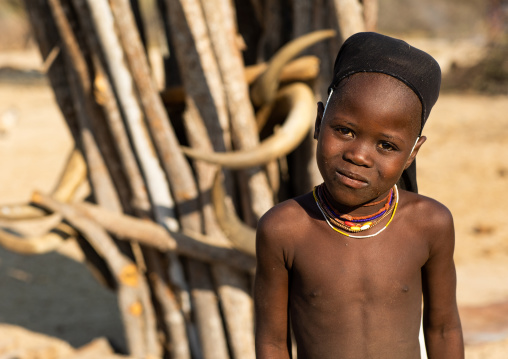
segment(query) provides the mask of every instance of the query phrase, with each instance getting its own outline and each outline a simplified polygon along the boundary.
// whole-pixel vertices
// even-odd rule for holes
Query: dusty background
[[[507,91],[495,94],[473,91],[469,85],[469,90],[444,91],[434,109],[423,134],[429,138],[417,157],[420,193],[437,199],[449,207],[455,217],[456,233],[456,258],[458,281],[458,298],[467,345],[467,358],[506,359],[508,355],[508,99]],[[122,351],[125,346],[120,319],[114,294],[100,286],[94,279],[71,244],[58,252],[32,257],[19,256],[0,248],[0,356],[27,347],[26,336],[32,335],[15,326],[62,339],[74,347],[80,347],[98,337],[105,336],[116,350]],[[16,9],[16,1],[0,1],[0,32],[12,34],[0,37],[0,212],[3,204],[27,202],[33,190],[51,191],[72,148],[72,141],[50,88],[41,72],[41,58],[30,39],[29,26],[17,17],[2,11]],[[429,8],[422,8],[419,1],[406,1],[404,11],[413,11],[414,31],[405,31],[402,36],[416,46],[426,50],[436,57],[446,74],[463,80],[460,70],[471,78],[479,71],[472,71],[493,52],[488,45],[489,29],[478,15],[478,2],[472,1],[470,8],[457,10],[462,20],[460,28],[450,26],[446,20],[456,1],[438,2],[441,16],[436,20]],[[388,21],[392,9],[387,2],[381,1],[380,26],[390,33],[397,34],[408,28],[411,17],[399,17],[400,21]]]

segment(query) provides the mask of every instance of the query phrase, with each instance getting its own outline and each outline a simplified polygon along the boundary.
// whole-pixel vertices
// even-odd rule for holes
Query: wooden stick
[[[70,82],[70,87],[77,113],[81,136],[89,168],[89,173],[94,192],[98,202],[113,210],[121,211],[121,205],[114,186],[97,144],[96,140],[92,132],[91,124],[89,120],[97,114],[90,100],[91,86],[87,64],[82,54],[70,24],[66,17],[60,0],[50,0],[49,3],[52,13],[63,41],[62,45],[64,52],[67,56],[68,60],[67,64],[68,78],[76,80]]]
[[[230,116],[233,145],[238,149],[248,149],[256,147],[260,141],[257,135],[255,116],[253,108],[250,102],[247,84],[243,78],[245,71],[242,56],[236,44],[236,27],[230,2],[222,0],[207,0],[202,2],[203,10],[208,27],[212,45],[224,85],[228,111]],[[247,195],[240,197],[250,202],[250,206],[246,206],[248,210],[252,211],[258,220],[267,210],[273,206],[273,196],[265,173],[258,168],[253,168],[243,172],[246,181],[240,181],[240,185],[245,184]]]
[[[207,148],[216,148],[224,150],[230,147],[230,137],[224,95],[219,70],[213,52],[201,6],[197,0],[166,0],[175,49],[187,97],[187,108],[184,114],[184,123],[189,140],[192,145]],[[213,323],[221,323],[217,305],[208,305],[209,297],[214,298],[215,294],[209,277],[200,275],[202,268],[199,263],[189,262],[188,269],[193,285],[192,292],[193,299],[204,358],[227,357],[227,350],[225,342],[220,339],[225,337],[222,326],[214,326]],[[202,197],[205,233],[216,236],[218,232],[209,198],[209,193],[216,168],[196,161],[195,166],[199,179],[198,184]],[[197,278],[201,280],[205,289],[197,291],[195,287],[198,283]],[[213,351],[208,351],[204,348],[215,347]]]
[[[337,22],[341,35],[344,40],[348,38],[355,33],[365,31],[365,21],[363,15],[363,11],[362,6],[358,0],[331,0],[333,8],[335,12],[335,18]]]
[[[94,118],[97,113],[91,101],[91,86],[87,66],[83,56],[80,51],[70,26],[65,17],[61,3],[57,0],[51,0],[50,5],[58,27],[63,40],[64,50],[70,60],[68,64],[69,78],[76,77],[75,82],[71,81],[71,89],[77,108],[78,118],[81,130],[85,151],[90,168],[90,174],[98,202],[117,212],[121,212],[122,208],[95,141],[88,118]],[[131,301],[127,309],[124,305],[124,316],[130,348],[135,355],[158,355],[159,349],[155,329],[155,324],[151,307],[150,297],[147,293],[146,283],[140,280],[140,289],[137,295],[139,300],[133,303],[131,296],[128,288],[120,286],[119,291],[119,298],[120,304],[126,304],[124,300]],[[118,249],[110,239],[111,243],[106,253],[104,248],[95,249],[106,256],[113,255]],[[102,237],[106,244],[108,240],[107,234],[101,235],[100,227],[96,236]],[[146,336],[139,337],[139,331],[143,329]],[[118,270],[113,263],[109,263],[113,271]],[[125,313],[128,308],[136,318]],[[128,264],[133,267],[132,272],[137,270],[134,264]],[[90,230],[85,226],[82,231]]]
[[[298,195],[308,192],[316,184],[323,181],[315,160],[316,142],[313,137],[313,129],[311,129],[300,145],[295,150],[292,155],[292,163],[290,176],[293,189],[293,195]],[[330,80],[330,75],[333,69],[333,65],[340,43],[340,38],[335,38],[315,44],[312,49],[311,53],[320,59],[320,65],[319,72],[312,83],[316,101],[326,101],[327,95],[327,90]],[[333,23],[330,19],[330,13],[335,13],[329,9],[331,6],[329,0],[313,0],[313,8],[311,13],[312,23],[311,25],[313,30],[332,28],[337,28],[337,24],[334,16]],[[301,26],[297,24],[293,26]]]
[[[179,225],[175,218],[174,202],[170,194],[168,184],[150,139],[147,135],[148,131],[144,122],[143,115],[136,96],[136,92],[131,74],[124,61],[124,53],[117,34],[112,13],[107,0],[86,0],[97,35],[107,66],[108,73],[110,74],[113,87],[125,116],[126,124],[133,146],[147,184],[147,189],[157,219],[164,222],[170,229],[177,230]]]
[[[146,182],[149,195],[153,204],[152,208],[157,222],[162,224],[168,228],[175,231],[179,229],[179,224],[176,218],[173,199],[169,191],[169,186],[159,162],[158,157],[148,133],[135,93],[133,78],[123,60],[124,50],[117,35],[112,12],[107,1],[102,0],[96,1],[87,0],[92,20],[97,31],[99,40],[111,77],[112,83],[125,115],[127,127]],[[178,261],[174,259],[173,281],[179,288],[179,294],[183,302],[188,301],[187,287],[183,275],[183,270],[178,268]],[[197,223],[195,211],[191,208],[187,216],[183,215],[182,219],[188,218],[190,223]],[[181,196],[187,195],[186,199],[193,198],[193,193],[179,191]],[[187,187],[192,188],[193,179],[191,177],[187,182],[183,181]],[[131,13],[120,4],[120,13],[123,9],[132,17]],[[134,41],[140,41],[135,35],[131,35]],[[133,28],[125,30],[132,34]],[[164,126],[165,121],[159,122]],[[165,163],[169,160],[166,156]],[[182,172],[186,172],[184,166]]]
[[[190,359],[191,355],[184,316],[173,291],[170,287],[164,280],[165,277],[164,270],[157,252],[152,249],[145,249],[145,253],[147,260],[149,273],[148,277],[154,290],[154,294],[157,298],[163,314],[164,321],[168,329],[166,346],[172,358],[177,359]]]
[[[199,0],[166,0],[174,44],[186,94],[192,99],[207,129],[208,134],[213,145],[216,150],[227,150],[231,148],[231,139],[224,91],[218,65],[214,55],[205,20]]]
[[[169,132],[169,120],[165,114],[162,104],[153,85],[147,81],[149,78],[146,73],[141,73],[138,77],[135,69],[141,69],[145,68],[143,57],[140,51],[136,54],[136,39],[132,36],[127,36],[128,27],[122,28],[120,20],[128,19],[128,15],[124,11],[120,11],[120,7],[125,2],[123,1],[114,1],[113,12],[115,13],[117,21],[128,60],[141,95],[141,99],[149,122],[153,122],[152,128],[152,134],[166,170],[169,179],[172,184],[172,188],[178,203],[181,203],[184,198],[176,196],[182,188],[193,183],[193,178],[189,169],[185,177],[186,162],[178,148],[176,138],[172,132]],[[214,312],[211,312],[209,307],[205,308],[203,298],[204,294],[200,293],[197,298],[193,295],[200,308],[197,312],[209,318],[215,316]],[[184,228],[189,228],[192,226],[194,230],[199,223],[196,219],[188,220]],[[196,198],[197,192],[193,192],[194,196],[190,196],[188,189],[185,200]],[[209,328],[202,324],[200,327],[202,333],[209,332]],[[213,344],[217,351],[222,346],[214,339]],[[192,276],[195,270],[193,265],[191,265],[190,274]],[[204,350],[205,355],[210,357],[211,353],[209,350]],[[168,133],[165,137],[161,136],[166,128]],[[184,214],[191,212],[188,209],[181,212]],[[185,218],[181,218],[182,224],[187,220]],[[154,115],[149,115],[151,111]],[[159,112],[153,112],[159,109]],[[201,321],[201,323],[209,323]]]
[[[49,6],[46,1],[33,1],[25,0],[24,3],[30,20],[30,24],[33,30],[32,32],[35,38],[43,60],[45,61],[50,59],[52,51],[55,47],[60,48],[61,38],[53,20]],[[71,134],[75,141],[76,147],[81,148],[75,110],[72,97],[69,91],[69,84],[64,71],[61,70],[64,68],[64,57],[60,50],[47,70],[47,75],[53,89],[57,103],[68,125]]]
[[[264,3],[263,12],[262,33],[258,43],[257,58],[257,62],[261,62],[265,61],[269,58],[280,48],[283,43],[280,17],[281,11],[281,1],[269,1]]]
[[[33,197],[34,202],[42,204],[53,211],[62,213],[63,217],[84,235],[88,241],[107,263],[119,285],[119,302],[127,333],[129,349],[131,354],[138,357],[145,357],[150,354],[157,357],[160,355],[155,332],[155,320],[147,286],[144,277],[139,274],[135,265],[130,259],[121,253],[110,237],[102,227],[94,221],[81,215],[72,209],[70,205],[59,202],[49,197],[36,193]]]
[[[362,0],[364,12],[365,25],[366,31],[375,31],[377,27],[378,13],[378,0]]]
[[[196,309],[195,314],[197,323],[201,324],[198,330],[204,358],[208,358],[225,359],[229,358],[227,347],[226,338],[223,327],[217,299],[209,273],[209,269],[204,263],[190,260],[188,262],[188,269],[191,288],[191,294],[193,303]]]
[[[231,147],[231,143],[227,113],[222,83],[217,63],[215,58],[201,6],[198,0],[166,0],[174,46],[187,96],[187,107],[184,117],[187,136],[193,146],[226,150]],[[199,263],[191,261],[188,266],[189,276],[194,279],[192,291],[193,300],[203,352],[204,358],[228,358],[226,343],[218,340],[225,335],[222,326],[213,325],[222,322],[218,310],[217,304],[213,305],[208,304],[210,298],[215,298],[215,294],[209,277],[200,275],[202,269]],[[195,161],[195,166],[199,180],[198,184],[202,197],[205,233],[219,237],[220,233],[213,216],[213,209],[210,204],[209,193],[215,171],[215,167]],[[199,278],[204,289],[198,291],[195,287],[199,282],[195,278]],[[215,348],[212,352],[204,348]],[[217,339],[208,334],[213,333]]]
[[[252,6],[254,10],[254,14],[259,23],[261,23],[263,20],[263,6],[261,2],[261,0],[250,0]]]
[[[135,24],[128,0],[111,0],[111,7],[118,29],[125,54],[136,86],[139,94],[153,140],[167,177],[171,185],[172,193],[179,208],[181,223],[188,221],[190,226],[195,226],[200,222],[197,202],[198,192],[191,169],[179,148],[179,144],[175,134],[170,124],[169,118],[165,110],[157,88],[154,83],[151,76],[146,55],[138,34],[135,30]],[[200,228],[193,228],[196,232]]]
[[[103,106],[112,135],[121,160],[122,167],[127,175],[128,181],[131,191],[133,197],[132,202],[133,207],[139,211],[147,213],[151,210],[151,206],[146,189],[145,181],[144,181],[132,150],[126,129],[122,120],[121,114],[109,81],[105,76],[104,69],[99,61],[95,56],[94,61],[96,76],[94,82],[94,93],[96,98]]]
[[[312,31],[313,30],[312,17],[308,14],[312,14],[314,3],[313,5],[314,0],[292,0],[293,6],[292,8],[293,12],[292,38],[297,38]]]
[[[0,244],[5,248],[16,253],[27,255],[42,254],[58,249],[64,242],[68,238],[57,232],[50,232],[40,236],[32,237],[25,237],[12,234],[13,232],[7,231],[0,227]]]
[[[142,6],[139,7],[141,17],[144,31],[146,35],[146,43],[143,44],[146,51],[152,77],[156,87],[159,91],[164,88],[165,82],[164,65],[164,61],[163,57],[167,57],[169,54],[165,37],[165,33],[162,15],[159,11],[157,4],[157,0],[145,0]]]
[[[250,287],[246,276],[238,273],[231,268],[224,265],[216,265],[212,267],[213,275],[218,287],[218,291],[221,307],[224,313],[225,321],[232,353],[232,357],[236,359],[256,359],[254,345],[254,320],[253,301],[250,295]]]
[[[0,218],[0,226],[8,229],[21,235],[26,236],[38,236],[43,235],[47,233],[60,224],[62,220],[62,216],[57,213],[52,213],[40,217],[20,220],[4,219]]]
[[[252,257],[233,250],[231,245],[225,244],[223,240],[218,240],[212,237],[189,231],[181,232],[169,232],[162,226],[150,221],[112,212],[93,204],[84,202],[82,203],[66,204],[52,200],[48,196],[35,192],[31,199],[36,203],[59,213],[66,211],[75,216],[83,215],[92,219],[120,239],[138,241],[142,244],[156,248],[162,252],[175,251],[179,254],[210,263],[222,263],[241,270],[251,272],[255,266],[255,261]]]

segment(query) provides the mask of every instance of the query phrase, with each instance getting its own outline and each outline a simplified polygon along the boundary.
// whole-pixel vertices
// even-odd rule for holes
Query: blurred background
[[[403,39],[433,55],[440,64],[443,72],[442,92],[423,133],[429,139],[418,155],[418,177],[420,193],[437,199],[449,207],[454,216],[456,228],[456,260],[458,280],[458,300],[465,334],[467,358],[504,359],[508,357],[508,64],[508,2],[504,0],[379,0],[377,31]],[[28,256],[0,247],[0,358],[63,358],[75,356],[79,347],[83,356],[99,348],[113,357],[113,352],[126,353],[127,345],[116,295],[95,279],[85,264],[83,253],[75,243],[69,242],[48,253]],[[0,0],[0,212],[7,205],[27,203],[35,189],[48,194],[55,187],[74,146],[73,138],[57,104],[23,2],[16,0]],[[245,50],[246,63],[251,55]]]

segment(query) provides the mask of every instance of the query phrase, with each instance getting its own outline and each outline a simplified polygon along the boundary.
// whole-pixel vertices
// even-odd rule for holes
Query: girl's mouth
[[[366,187],[368,184],[368,180],[361,176],[357,174],[350,172],[342,170],[340,171],[336,171],[337,177],[342,184],[348,187],[356,189],[360,189]]]

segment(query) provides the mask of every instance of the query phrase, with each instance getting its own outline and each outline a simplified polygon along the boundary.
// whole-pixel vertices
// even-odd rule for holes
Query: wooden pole
[[[232,141],[235,149],[248,149],[256,147],[259,141],[253,106],[250,101],[247,83],[244,76],[245,72],[242,56],[236,41],[237,33],[233,10],[229,0],[207,0],[201,2],[209,32],[212,45],[224,87],[231,124]],[[245,179],[239,181],[240,187],[246,187],[243,192],[248,195],[241,197],[247,199],[248,204],[244,208],[254,213],[256,221],[273,205],[273,195],[269,186],[266,174],[259,167],[244,171],[241,175]]]
[[[200,3],[195,0],[168,0],[167,3],[175,48],[187,97],[187,107],[184,116],[186,130],[189,141],[193,146],[208,150],[224,150],[229,142],[229,132],[222,131],[217,128],[222,115],[223,91],[219,67],[216,61],[205,18]],[[210,191],[216,171],[215,167],[199,162],[195,162],[203,204],[205,228],[205,233],[227,241],[217,224],[210,203]],[[204,356],[210,358],[228,356],[226,346],[215,344],[215,351],[208,353],[204,348],[210,347],[210,342],[222,343],[223,329],[212,336],[210,330],[214,330],[212,324],[217,322],[215,318],[207,322],[199,322],[200,338],[202,342]],[[209,295],[210,285],[205,285],[205,281],[211,280],[206,276],[202,275],[203,267],[195,263],[190,263],[189,268],[190,277],[199,278],[199,281],[194,280],[194,285],[200,283],[205,289],[201,293],[205,298]],[[211,269],[220,288],[242,275],[227,269],[222,273],[217,273],[215,266]],[[203,314],[209,316],[217,310],[217,306],[205,306],[203,302],[196,310],[197,318],[204,319]],[[231,301],[221,299],[221,305],[229,305]],[[198,305],[201,301],[195,298],[194,302]],[[221,349],[223,354],[219,355],[217,349]],[[199,293],[193,288],[193,295]],[[224,318],[228,323],[228,315]],[[226,291],[220,291],[226,295]]]
[[[365,27],[367,31],[375,31],[377,27],[378,13],[378,0],[362,0],[364,11]]]
[[[117,211],[122,211],[119,199],[106,166],[92,130],[92,126],[89,119],[97,114],[90,97],[91,91],[91,87],[88,68],[70,24],[65,15],[61,2],[58,0],[50,0],[49,3],[53,16],[63,42],[63,49],[68,59],[66,69],[70,80],[70,88],[73,95],[82,141],[87,159],[92,186],[98,202],[111,209]]]
[[[111,7],[120,36],[119,37],[136,86],[152,137],[166,175],[171,187],[171,190],[178,207],[180,221],[187,228],[193,227],[193,230],[199,231],[200,216],[197,199],[198,194],[191,168],[180,150],[178,141],[172,128],[158,91],[151,76],[146,55],[137,31],[128,0],[110,0]]]
[[[106,68],[111,77],[111,83],[124,115],[127,129],[133,144],[134,152],[137,157],[144,177],[146,181],[148,194],[153,205],[154,213],[158,221],[163,221],[169,229],[177,230],[179,226],[176,216],[174,205],[165,176],[158,159],[144,122],[143,113],[139,105],[132,76],[125,62],[123,50],[118,37],[112,12],[107,0],[86,0],[102,51],[105,60],[107,64]]]
[[[122,166],[127,175],[128,181],[132,195],[132,207],[139,213],[149,214],[151,210],[151,206],[146,189],[146,186],[130,144],[127,132],[123,122],[121,114],[108,78],[106,77],[105,72],[99,60],[95,56],[94,61],[96,75],[94,85],[96,99],[103,107],[105,111],[105,116],[112,134],[112,136],[120,157]]]
[[[26,0],[24,1],[33,31],[34,37],[36,38],[39,50],[45,63],[49,60],[56,47],[58,47],[61,41],[58,30],[55,24],[47,1],[43,0]],[[69,91],[69,82],[64,71],[61,70],[65,67],[63,53],[59,50],[57,56],[50,64],[46,73],[53,89],[57,103],[69,128],[71,134],[75,141],[77,147],[81,149],[80,137],[77,122],[77,115],[75,111],[72,97]]]
[[[365,23],[362,5],[358,0],[331,0],[332,6],[337,23],[343,40],[348,38],[355,33],[365,31]]]
[[[123,212],[120,203],[94,138],[90,124],[86,115],[93,117],[96,113],[91,100],[91,86],[87,66],[78,46],[59,0],[50,0],[50,6],[64,43],[64,50],[70,60],[68,64],[69,78],[75,77],[76,81],[71,81],[71,89],[77,108],[78,118],[81,129],[85,151],[90,169],[90,174],[96,196],[99,203],[115,212]],[[132,298],[128,299],[130,291],[127,287],[119,286],[119,299],[121,306],[124,305],[124,316],[130,349],[134,355],[158,355],[159,350],[151,304],[145,283],[139,280],[140,285],[138,293],[140,302],[132,302]],[[103,238],[104,243],[111,241],[107,251],[92,242],[97,238],[90,239],[95,249],[105,255],[113,255],[118,249],[112,240],[98,230],[96,235]],[[129,303],[129,311],[137,310],[139,305],[140,312],[134,314],[134,318],[126,312],[126,299]],[[113,273],[119,275],[118,268],[112,263],[108,263]],[[124,264],[135,268],[131,270],[137,271],[135,264]],[[85,227],[82,231],[91,230]],[[125,257],[125,261],[130,261]]]

